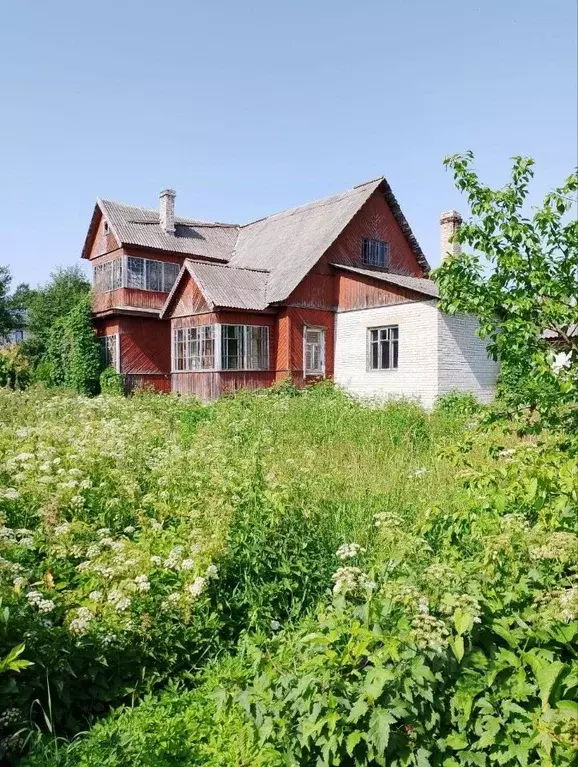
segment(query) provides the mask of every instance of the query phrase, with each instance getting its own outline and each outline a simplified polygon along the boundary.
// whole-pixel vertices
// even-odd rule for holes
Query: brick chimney
[[[450,237],[455,234],[462,222],[462,217],[456,210],[451,210],[443,213],[440,217],[440,253],[442,262],[447,255],[456,256],[462,251],[459,242],[450,242]]]
[[[167,234],[175,234],[175,217],[174,213],[176,192],[171,189],[166,189],[160,192],[160,217],[159,222],[161,227]]]

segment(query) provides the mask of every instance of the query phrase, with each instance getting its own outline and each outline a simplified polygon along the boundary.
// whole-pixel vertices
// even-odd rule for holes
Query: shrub
[[[107,367],[100,375],[99,381],[100,383],[100,390],[102,394],[117,395],[123,395],[125,390],[124,387],[124,377],[112,367]]]
[[[445,413],[449,413],[455,416],[469,417],[480,412],[482,409],[479,402],[471,392],[465,392],[458,390],[454,390],[439,396],[436,400],[435,406],[436,410]]]

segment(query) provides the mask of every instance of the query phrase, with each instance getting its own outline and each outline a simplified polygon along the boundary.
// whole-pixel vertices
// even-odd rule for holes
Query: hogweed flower
[[[424,650],[431,650],[437,653],[443,652],[448,642],[449,632],[444,623],[430,614],[422,612],[415,616],[411,623],[411,638],[418,648]]]
[[[333,591],[335,594],[351,592],[359,592],[364,590],[370,593],[375,588],[376,584],[359,567],[347,566],[338,569],[331,577],[334,582]]]
[[[341,545],[336,552],[336,556],[340,559],[343,560],[356,557],[360,553],[365,552],[365,549],[356,543],[350,543]]]
[[[403,520],[401,516],[392,512],[385,511],[375,514],[373,518],[375,527],[379,529],[382,528],[393,527],[395,528],[403,525]]]
[[[188,593],[194,598],[198,597],[203,591],[205,587],[206,583],[206,579],[202,577],[197,577],[187,588]]]
[[[135,577],[134,580],[138,590],[144,592],[150,590],[150,583],[146,574],[142,574]]]
[[[93,616],[92,612],[87,607],[81,607],[76,610],[74,618],[68,624],[69,631],[73,634],[80,637],[84,635],[88,632]]]

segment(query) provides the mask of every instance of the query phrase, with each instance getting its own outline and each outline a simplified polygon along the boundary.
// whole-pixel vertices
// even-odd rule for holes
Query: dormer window
[[[384,268],[388,266],[389,254],[389,246],[387,242],[379,240],[364,238],[362,241],[362,248],[361,259],[363,264],[380,267]]]

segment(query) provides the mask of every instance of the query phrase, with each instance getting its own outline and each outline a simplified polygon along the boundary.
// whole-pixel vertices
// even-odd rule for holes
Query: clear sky
[[[96,196],[156,208],[161,188],[177,189],[177,213],[203,219],[243,223],[344,189],[383,174],[387,177],[431,264],[438,264],[438,217],[444,209],[465,207],[442,165],[443,155],[472,148],[485,180],[496,185],[506,180],[512,154],[531,154],[537,161],[535,200],[568,175],[577,162],[577,0],[295,0],[286,3],[273,0],[156,0],[19,0],[3,3],[0,33],[0,169],[0,263],[9,263],[16,282],[42,283],[56,265],[77,264]]]

